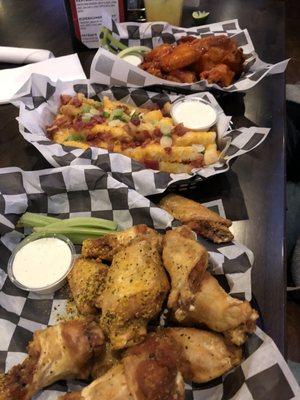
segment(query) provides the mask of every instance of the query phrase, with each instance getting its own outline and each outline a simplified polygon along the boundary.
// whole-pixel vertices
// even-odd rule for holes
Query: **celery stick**
[[[42,227],[52,223],[60,222],[61,220],[57,218],[51,217],[45,215],[37,214],[29,212],[25,212],[19,220],[17,226],[20,227]]]
[[[49,225],[44,227],[39,227],[33,228],[34,232],[43,233],[51,233],[62,234],[66,236],[75,244],[80,244],[84,240],[90,238],[96,238],[107,234],[111,232],[104,229],[81,228],[77,227],[63,227],[59,228],[57,227],[53,228]]]
[[[50,229],[61,228],[75,227],[79,229],[84,228],[100,229],[111,230],[116,230],[117,226],[116,222],[99,218],[91,217],[75,217],[68,219],[60,220],[57,222],[52,223],[47,225]]]

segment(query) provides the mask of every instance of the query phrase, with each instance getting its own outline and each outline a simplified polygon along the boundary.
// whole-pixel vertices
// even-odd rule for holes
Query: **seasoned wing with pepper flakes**
[[[171,291],[168,300],[168,307],[174,312],[175,316],[178,321],[183,320],[186,316],[189,309],[194,307],[195,295],[200,287],[202,279],[208,263],[208,254],[205,248],[195,240],[195,235],[190,228],[185,226],[166,232],[163,241],[163,254],[162,252],[163,263],[171,279]]]
[[[191,381],[197,383],[205,383],[222,375],[230,370],[242,361],[242,348],[228,343],[221,334],[193,328],[168,328],[163,330],[165,334],[175,340],[177,344],[181,346],[181,356],[184,361],[181,365],[180,370],[185,380]]]
[[[233,235],[230,231],[229,228],[232,224],[230,220],[223,218],[216,213],[212,211],[200,204],[192,200],[188,199],[176,194],[169,194],[160,200],[159,206],[169,213],[175,218],[182,222],[185,225],[189,226],[194,231],[216,243],[224,243],[233,240]]]
[[[167,400],[177,400],[184,399],[184,390],[183,379],[199,383],[205,383],[224,374],[240,363],[242,359],[242,350],[236,346],[227,344],[222,335],[192,328],[169,328],[161,329],[154,333],[148,334],[143,342],[128,349],[119,364],[115,366],[104,375],[98,378],[91,384],[81,391],[62,396],[60,400]]]
[[[102,309],[102,314],[100,322],[101,326],[110,339],[111,345],[113,350],[120,349],[130,346],[141,341],[147,332],[147,322],[156,316],[161,310],[163,302],[169,290],[169,282],[165,271],[162,265],[159,248],[159,237],[154,237],[134,242],[116,254],[108,271],[105,288],[99,298],[96,305]]]
[[[112,261],[114,255],[127,246],[134,240],[138,241],[139,240],[145,238],[159,237],[156,231],[150,228],[145,225],[141,224],[142,225],[136,225],[130,228],[123,231],[108,234],[97,239],[88,239],[83,242],[82,249],[82,256],[85,257],[95,258],[99,260],[103,260]]]
[[[216,279],[209,272],[205,272],[200,288],[195,295],[194,307],[189,309],[186,314],[186,318],[182,321],[178,321],[183,324],[204,324],[209,328],[217,332],[221,332],[233,343],[237,345],[241,345],[246,341],[248,333],[252,333],[255,329],[256,325],[255,323],[258,317],[257,313],[247,301],[242,301],[231,296],[225,292]]]
[[[181,363],[180,349],[172,338],[159,335],[153,334],[148,336],[144,342],[131,348],[124,356],[121,362],[81,391],[67,394],[58,399],[63,400],[169,400],[184,400],[184,382],[181,374],[179,370]]]
[[[0,378],[0,400],[30,400],[41,389],[59,380],[76,378],[81,379],[87,379],[91,371],[93,359],[104,351],[104,336],[99,326],[95,323],[87,319],[64,322],[34,333],[33,339],[28,346],[28,356],[22,363],[14,367],[6,374]]]
[[[82,257],[79,257],[75,262],[71,271],[68,276],[68,283],[78,311],[81,315],[89,315],[98,314],[99,310],[95,306],[96,299],[104,288],[106,275],[108,271],[108,267],[95,259],[90,259]]]

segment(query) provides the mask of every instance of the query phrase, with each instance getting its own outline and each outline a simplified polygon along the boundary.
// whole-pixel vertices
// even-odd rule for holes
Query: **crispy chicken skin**
[[[116,365],[104,375],[78,393],[71,393],[60,397],[60,400],[167,400],[184,400],[184,384],[182,376],[179,371],[180,359],[179,349],[175,341],[170,338],[155,334],[149,334],[144,342],[131,348],[124,356],[120,364]]]
[[[247,340],[247,333],[252,333],[255,329],[255,322],[258,317],[257,313],[247,301],[242,301],[234,298],[225,292],[216,279],[210,273],[205,272],[201,285],[200,290],[196,293],[195,298],[194,308],[190,308],[186,314],[186,318],[182,321],[180,321],[183,325],[188,324],[204,324],[209,328],[217,332],[221,332],[233,343],[237,345],[241,345]]]
[[[185,318],[190,307],[194,307],[195,295],[200,287],[202,279],[208,263],[208,254],[205,248],[195,240],[195,235],[190,228],[184,226],[167,232],[166,233],[163,240],[163,254],[162,252],[163,263],[171,278],[171,291],[168,300],[168,308],[174,312],[175,318],[179,321]]]
[[[147,322],[158,314],[161,310],[163,302],[169,290],[169,282],[165,271],[162,265],[159,250],[159,238],[155,236],[151,238],[146,238],[137,242],[133,242],[114,256],[112,264],[107,275],[106,284],[105,288],[97,301],[97,305],[102,309],[102,314],[100,322],[102,327],[110,340],[113,350],[120,349],[130,346],[141,341],[146,334]]]
[[[108,267],[97,260],[80,257],[75,262],[73,267],[68,276],[68,281],[78,312],[83,315],[93,315],[99,313],[99,311],[95,306],[95,300],[98,295],[104,288],[106,275],[108,270]]]
[[[222,375],[240,363],[242,359],[242,349],[234,345],[227,343],[221,334],[193,328],[168,328],[163,330],[167,336],[175,340],[181,347],[182,357],[185,361],[180,369],[184,379],[197,383],[205,383]]]
[[[175,194],[170,194],[161,199],[158,205],[174,217],[201,235],[211,240],[216,243],[222,243],[231,241],[233,239],[233,235],[228,228],[232,225],[231,221],[222,217],[198,203],[194,201]]]
[[[157,237],[158,235],[155,230],[150,228],[145,225],[141,224],[142,225],[136,225],[126,230],[114,233],[108,234],[104,236],[97,239],[88,239],[83,242],[82,249],[82,253],[83,257],[88,257],[95,258],[101,260],[106,260],[111,261],[114,255],[122,249],[123,249],[130,244],[132,240],[138,240],[141,238],[153,237]]]
[[[91,372],[92,359],[104,350],[104,336],[100,327],[89,319],[82,319],[65,322],[34,333],[33,339],[28,346],[28,357],[20,364],[14,367],[6,374],[1,377],[0,382],[0,400],[29,400],[41,389],[59,380],[76,378],[81,379],[87,379]]]

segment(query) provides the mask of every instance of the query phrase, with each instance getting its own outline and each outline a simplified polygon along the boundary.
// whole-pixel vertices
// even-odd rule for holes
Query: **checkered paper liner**
[[[101,98],[106,95],[113,99],[123,101],[138,106],[146,106],[155,103],[161,106],[167,101],[171,102],[183,96],[164,92],[158,93],[147,91],[143,89],[117,87],[108,89],[106,86],[88,81],[60,82],[56,84],[51,83],[48,78],[41,75],[33,75],[31,79],[21,91],[20,98],[16,104],[20,107],[20,113],[18,118],[20,131],[24,138],[35,146],[52,166],[56,167],[79,164],[85,165],[89,164],[96,165],[110,174],[116,179],[146,196],[165,191],[170,185],[179,184],[183,181],[192,180],[194,176],[199,180],[227,171],[229,167],[229,162],[232,158],[237,157],[253,149],[263,142],[269,132],[268,128],[251,127],[247,128],[230,129],[230,117],[226,116],[213,95],[208,92],[202,92],[188,96],[201,97],[216,107],[218,114],[217,130],[218,134],[218,147],[223,150],[224,154],[221,160],[212,165],[198,169],[192,174],[171,174],[148,169],[143,165],[123,155],[115,153],[109,153],[107,150],[93,147],[88,149],[76,149],[58,144],[46,137],[45,126],[51,123],[60,103],[59,96],[64,93],[73,95],[77,92],[82,92],[89,97]]]
[[[109,20],[109,28],[113,36],[127,46],[145,46],[152,48],[162,43],[176,43],[182,36],[191,35],[202,37],[224,35],[231,37],[236,41],[239,47],[243,49],[246,59],[244,65],[244,71],[240,77],[232,85],[225,87],[221,87],[216,84],[209,84],[205,79],[192,84],[181,83],[173,82],[155,77],[139,67],[134,66],[130,64],[104,48],[100,47],[95,56],[92,63],[90,77],[94,80],[110,86],[120,86],[139,87],[159,84],[184,88],[201,91],[213,88],[228,92],[243,91],[250,89],[263,79],[266,76],[273,74],[282,73],[285,69],[289,60],[287,60],[274,64],[269,64],[261,61],[256,53],[248,31],[239,27],[238,19],[190,28],[183,28],[170,25],[164,22],[140,23],[129,22],[119,23]]]
[[[23,232],[15,230],[15,225],[19,218],[26,210],[51,215],[58,215],[63,218],[75,216],[94,216],[115,220],[122,229],[136,224],[143,223],[162,231],[178,224],[167,212],[157,207],[144,197],[113,178],[95,166],[69,166],[60,168],[30,172],[25,172],[18,168],[7,168],[0,170],[0,322],[0,371],[6,371],[23,360],[26,354],[26,346],[32,337],[34,331],[56,323],[57,316],[64,314],[66,303],[66,292],[64,288],[52,295],[39,295],[23,291],[13,285],[7,276],[7,262],[12,250],[24,236]],[[242,364],[222,377],[204,385],[186,384],[186,400],[260,400],[264,399],[281,400],[296,399],[299,392],[297,384],[282,356],[271,339],[258,328],[245,345],[245,359]],[[224,288],[234,296],[242,299],[251,297],[250,275],[254,257],[250,250],[235,242],[223,245],[219,245],[200,239],[210,253],[210,269]],[[35,397],[36,400],[54,400],[62,393],[80,388],[82,384],[76,381],[56,383]],[[222,201],[218,199],[206,205],[225,217]]]

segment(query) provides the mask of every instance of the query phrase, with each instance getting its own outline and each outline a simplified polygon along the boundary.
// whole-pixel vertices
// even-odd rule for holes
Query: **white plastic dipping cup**
[[[200,131],[205,131],[214,125],[217,121],[217,112],[215,108],[209,103],[201,98],[193,97],[194,98],[180,99],[173,103],[171,109],[171,114],[173,121],[177,124],[183,124],[183,126],[191,130]]]
[[[47,294],[52,293],[59,289],[65,284],[67,276],[73,265],[75,254],[75,249],[71,241],[63,235],[55,234],[33,234],[24,239],[14,250],[8,262],[8,275],[11,281],[18,287],[27,291],[32,291],[41,294]]]
[[[165,21],[172,25],[180,26],[181,22],[182,13],[183,5],[183,0],[144,0],[145,4],[146,13],[147,21]]]

